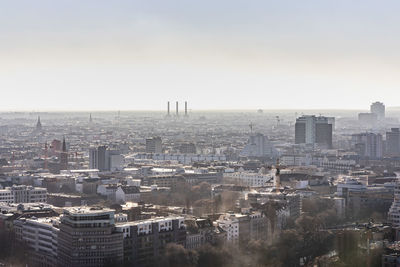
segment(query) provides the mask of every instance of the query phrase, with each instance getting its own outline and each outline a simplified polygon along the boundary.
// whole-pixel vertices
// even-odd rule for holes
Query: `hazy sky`
[[[167,101],[188,101],[191,109],[324,108],[368,108],[371,101],[383,101],[388,106],[400,106],[400,1],[338,0],[273,0],[245,0],[241,1],[229,0],[144,0],[139,1],[95,0],[0,0],[0,110],[97,109],[164,109]]]

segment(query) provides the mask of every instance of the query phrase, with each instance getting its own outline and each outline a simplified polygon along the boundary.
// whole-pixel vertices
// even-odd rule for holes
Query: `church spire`
[[[38,131],[42,130],[42,125],[40,120],[40,116],[38,116],[38,118],[36,126],[36,130]]]

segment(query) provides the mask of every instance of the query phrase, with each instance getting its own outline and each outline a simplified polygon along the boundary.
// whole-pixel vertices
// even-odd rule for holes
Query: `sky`
[[[259,109],[368,109],[371,102],[382,101],[388,106],[400,106],[400,28],[400,1],[340,0],[242,0],[145,0],[56,0],[0,0],[0,110],[165,110],[167,101],[188,101],[189,109]]]

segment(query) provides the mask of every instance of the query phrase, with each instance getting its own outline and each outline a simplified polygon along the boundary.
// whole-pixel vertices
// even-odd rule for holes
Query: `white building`
[[[245,171],[237,171],[239,172],[229,173],[224,173],[223,176],[225,178],[231,179],[240,185],[253,187],[272,186],[273,184],[274,174],[270,172],[266,174],[261,173],[257,173]]]
[[[4,189],[0,190],[0,202],[11,203],[40,203],[38,202],[45,203],[47,200],[47,189],[43,188],[29,186],[23,185],[14,185],[11,187],[7,187]]]
[[[25,218],[19,219],[14,221],[14,227],[16,238],[17,240],[22,241],[34,252],[33,255],[34,255],[33,259],[36,263],[32,265],[45,266],[55,266],[57,262],[58,250],[59,217],[51,217],[49,218],[31,218],[27,219]]]
[[[216,222],[219,227],[226,231],[227,235],[227,241],[234,244],[238,244],[239,240],[239,221],[234,214],[224,214],[220,216],[220,217]]]
[[[136,202],[140,200],[140,192],[139,187],[135,186],[118,186],[118,187],[115,193],[115,198],[116,202],[120,203],[131,202]]]

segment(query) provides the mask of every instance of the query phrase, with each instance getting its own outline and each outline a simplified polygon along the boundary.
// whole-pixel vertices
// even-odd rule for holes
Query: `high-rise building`
[[[256,133],[258,134],[253,134],[250,136],[247,144],[243,149],[240,154],[240,156],[245,157],[274,157],[278,155],[278,152],[273,145],[269,140],[267,137],[260,133]]]
[[[123,161],[124,159],[119,150],[112,150],[107,148],[107,146],[100,146],[96,148],[90,148],[89,153],[89,168],[93,169],[97,169],[100,171],[110,171],[121,170],[123,166]]]
[[[154,138],[150,138],[146,139],[146,153],[158,153],[158,154],[162,153],[162,141],[160,137],[152,137]]]
[[[379,121],[385,118],[385,105],[383,103],[379,102],[375,102],[371,104],[370,108],[370,112],[376,114]]]
[[[123,262],[123,234],[115,231],[114,210],[98,208],[77,207],[64,209],[63,215],[61,216],[60,221],[58,240],[58,246],[59,266],[65,267],[76,266],[117,266]]]
[[[361,134],[356,134],[352,135],[352,143],[358,155],[362,158],[375,159],[382,158],[383,156],[383,143],[382,136],[381,134],[369,133],[359,133]]]
[[[296,119],[295,130],[295,144],[316,144],[324,146],[328,148],[332,148],[332,134],[334,126],[334,117],[329,117],[317,116],[311,115],[313,116],[303,116]]]
[[[386,155],[391,156],[396,156],[396,157],[400,156],[400,129],[398,128],[392,128],[390,132],[386,132]]]

